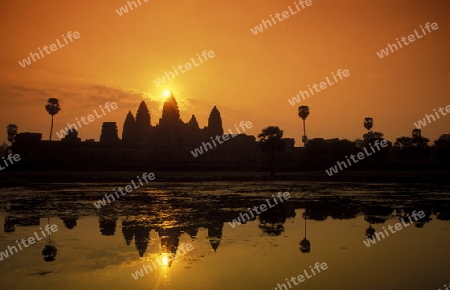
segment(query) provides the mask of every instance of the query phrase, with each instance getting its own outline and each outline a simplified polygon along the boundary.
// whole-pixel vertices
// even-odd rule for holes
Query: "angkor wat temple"
[[[164,103],[161,117],[156,125],[152,125],[149,111],[145,102],[141,102],[135,116],[129,111],[123,124],[122,137],[120,139],[116,122],[103,122],[99,143],[92,140],[81,141],[76,130],[69,131],[65,137],[59,141],[48,141],[42,140],[42,133],[19,133],[12,145],[12,152],[20,154],[21,160],[17,167],[24,169],[50,169],[73,170],[87,169],[94,170],[235,170],[255,169],[256,164],[266,164],[265,157],[261,152],[254,136],[240,134],[195,158],[190,152],[217,135],[222,136],[224,132],[220,113],[216,106],[212,107],[207,126],[200,128],[195,115],[186,123],[181,120],[178,105],[172,94]],[[294,148],[294,139],[285,139],[287,149],[283,155],[289,154]]]
[[[145,102],[141,101],[135,116],[131,111],[126,115],[120,139],[116,122],[103,122],[99,141],[89,140],[81,141],[76,130],[68,131],[65,137],[59,141],[50,141],[42,140],[42,133],[18,133],[8,153],[20,154],[22,160],[7,170],[134,170],[201,171],[218,170],[237,171],[246,170],[250,171],[269,170],[270,164],[270,154],[262,151],[254,136],[243,134],[232,135],[223,129],[221,114],[215,105],[209,115],[207,126],[200,128],[194,114],[187,123],[182,121],[177,103],[174,97],[170,96],[163,105],[162,116],[156,125],[152,125],[150,114]],[[349,170],[372,169],[394,170],[427,169],[448,169],[450,165],[450,134],[443,134],[432,148],[422,141],[414,143],[416,139],[405,137],[398,138],[395,144],[388,142],[388,149],[367,158],[362,162],[353,165]],[[284,138],[284,151],[276,153],[276,171],[296,170],[323,170],[335,165],[336,161],[360,152],[364,144],[369,144],[371,140],[363,140],[359,143],[347,140],[317,138],[309,140],[307,147],[294,147],[294,139]],[[208,148],[203,143],[212,142],[210,137],[228,136],[229,140],[215,147],[211,146],[201,154],[192,154],[196,148]],[[412,139],[408,144],[399,141]]]

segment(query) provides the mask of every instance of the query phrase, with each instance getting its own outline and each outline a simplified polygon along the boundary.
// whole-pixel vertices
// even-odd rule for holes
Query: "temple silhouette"
[[[268,152],[262,152],[262,144],[253,136],[230,130],[224,132],[220,110],[214,105],[209,115],[207,126],[201,128],[194,114],[187,123],[182,121],[176,98],[171,94],[163,104],[161,117],[154,126],[145,100],[141,102],[134,116],[130,110],[125,117],[120,138],[117,122],[103,122],[98,143],[93,139],[81,140],[76,129],[69,130],[61,141],[52,141],[42,140],[42,134],[25,132],[14,135],[11,146],[3,154],[13,153],[20,155],[22,160],[7,170],[154,170],[177,171],[267,171],[271,162]],[[356,163],[346,170],[437,170],[450,168],[450,134],[444,134],[436,141],[434,146],[428,146],[429,139],[422,137],[420,129],[413,129],[412,137],[399,137],[395,143],[387,141],[388,147],[373,156],[365,158],[363,162]],[[375,141],[384,140],[382,132],[371,132],[372,118],[365,118],[371,120],[371,126],[364,125],[368,131],[362,138],[354,141],[335,138],[331,139],[315,138],[308,140],[304,138],[305,147],[295,147],[294,138],[281,138],[282,150],[276,153],[276,171],[321,170],[328,169],[345,156],[356,155]],[[227,136],[228,141],[211,145],[215,136]],[[198,154],[197,148],[202,149],[202,153]]]
[[[181,121],[180,112],[175,98],[172,94],[163,104],[162,115],[157,124],[153,125],[149,111],[145,101],[141,102],[134,116],[130,110],[125,118],[121,138],[119,138],[117,122],[103,122],[99,142],[92,140],[81,141],[75,129],[69,131],[61,141],[48,141],[42,140],[42,133],[18,133],[12,147],[12,152],[20,154],[21,158],[21,168],[28,169],[66,169],[143,170],[149,168],[163,170],[173,170],[194,169],[198,170],[215,169],[244,169],[257,162],[261,155],[255,137],[244,134],[238,134],[226,142],[208,150],[203,154],[195,157],[190,153],[204,142],[211,141],[211,137],[220,136],[224,134],[221,115],[217,107],[213,107],[209,115],[207,126],[201,129],[194,114],[187,123]],[[290,139],[291,148],[294,144],[293,139]]]

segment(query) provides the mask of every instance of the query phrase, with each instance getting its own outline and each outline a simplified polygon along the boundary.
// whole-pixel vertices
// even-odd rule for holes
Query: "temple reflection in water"
[[[180,241],[180,235],[187,234],[193,240],[197,239],[197,234],[200,228],[207,229],[207,238],[213,251],[219,251],[224,227],[248,207],[253,206],[264,200],[257,197],[243,197],[238,201],[231,199],[222,200],[218,198],[208,201],[208,208],[194,199],[184,203],[177,197],[172,197],[147,204],[140,204],[139,197],[130,197],[127,201],[125,206],[119,202],[113,205],[109,205],[97,211],[93,208],[87,208],[82,204],[73,204],[63,196],[58,195],[53,197],[50,205],[48,200],[36,199],[31,203],[26,199],[18,199],[5,208],[4,233],[11,233],[15,231],[16,227],[41,226],[40,218],[46,218],[54,222],[54,218],[60,218],[67,229],[71,230],[77,227],[77,221],[84,217],[98,215],[99,233],[104,236],[113,236],[118,234],[117,227],[121,222],[121,233],[127,246],[135,246],[138,256],[145,257],[153,233],[158,235],[160,243],[159,247],[163,253],[176,254]],[[437,220],[450,220],[450,203],[446,201],[429,201],[417,199],[413,202],[390,201],[368,202],[361,199],[355,199],[343,197],[306,199],[294,199],[266,211],[249,221],[256,222],[262,234],[270,236],[280,236],[284,231],[284,226],[287,220],[296,216],[296,210],[304,209],[302,217],[304,222],[298,230],[299,236],[299,248],[302,253],[308,253],[314,250],[314,236],[308,236],[307,231],[311,226],[307,221],[323,221],[329,218],[334,219],[353,219],[363,214],[368,227],[365,232],[361,232],[361,237],[373,237],[377,229],[381,232],[381,225],[391,219],[398,220],[409,215],[414,211],[421,211],[425,212],[425,217],[413,223],[416,228],[422,228],[427,223],[431,222],[433,214]]]

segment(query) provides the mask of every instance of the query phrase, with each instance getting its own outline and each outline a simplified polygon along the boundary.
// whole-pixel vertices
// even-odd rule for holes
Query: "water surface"
[[[448,187],[429,184],[366,183],[335,183],[278,181],[268,182],[209,182],[152,183],[98,209],[92,203],[122,184],[116,183],[49,183],[26,187],[0,188],[0,220],[4,221],[4,229],[0,234],[0,251],[4,251],[18,240],[31,237],[48,223],[58,225],[58,231],[0,262],[1,275],[0,289],[136,289],[275,289],[278,283],[286,283],[285,278],[297,277],[317,262],[328,264],[327,269],[296,286],[291,289],[437,289],[449,282],[450,192]],[[367,229],[371,227],[379,232],[415,211],[424,211],[426,217],[368,247],[364,243]],[[290,193],[290,199],[244,224],[233,227],[228,223],[251,207],[260,205],[279,191]],[[169,263],[171,253],[175,254],[179,245],[192,244],[193,248]],[[137,279],[131,277],[145,265],[151,265],[152,261],[158,266]],[[47,244],[57,249],[56,255],[41,253]],[[300,249],[299,245],[305,237],[310,243],[310,251]]]

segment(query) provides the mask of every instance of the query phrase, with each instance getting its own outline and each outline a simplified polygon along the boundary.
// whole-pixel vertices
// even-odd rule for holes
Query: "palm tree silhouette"
[[[49,98],[45,107],[45,108],[52,118],[51,121],[51,127],[49,140],[51,141],[52,136],[53,124],[53,116],[57,114],[61,109],[59,104],[59,100],[56,98]]]
[[[413,129],[412,132],[412,138],[415,139],[420,139],[422,137],[421,132],[421,130],[416,128],[417,129]]]
[[[7,129],[8,141],[11,142],[11,146],[7,147],[6,146],[5,157],[6,157],[10,151],[12,147],[12,143],[14,142],[18,132],[18,126],[14,124],[9,124],[7,127]]]
[[[302,137],[302,141],[304,144],[305,147],[307,145],[308,139],[306,135],[305,119],[308,117],[309,113],[309,107],[307,106],[299,106],[298,110],[298,114],[299,116],[303,121],[303,129],[304,133]]]
[[[18,130],[18,126],[14,124],[9,124],[7,127],[8,141],[12,143],[13,141],[14,143]]]
[[[363,123],[365,128],[369,131],[368,132],[372,129],[373,125],[373,118],[371,117],[367,117],[364,119],[364,123]]]
[[[258,136],[262,151],[266,151],[266,150],[270,151],[270,175],[272,178],[275,174],[274,172],[275,162],[275,152],[278,151],[282,152],[285,148],[285,145],[282,139],[283,131],[279,127],[275,126],[270,126],[262,130],[262,131]]]

